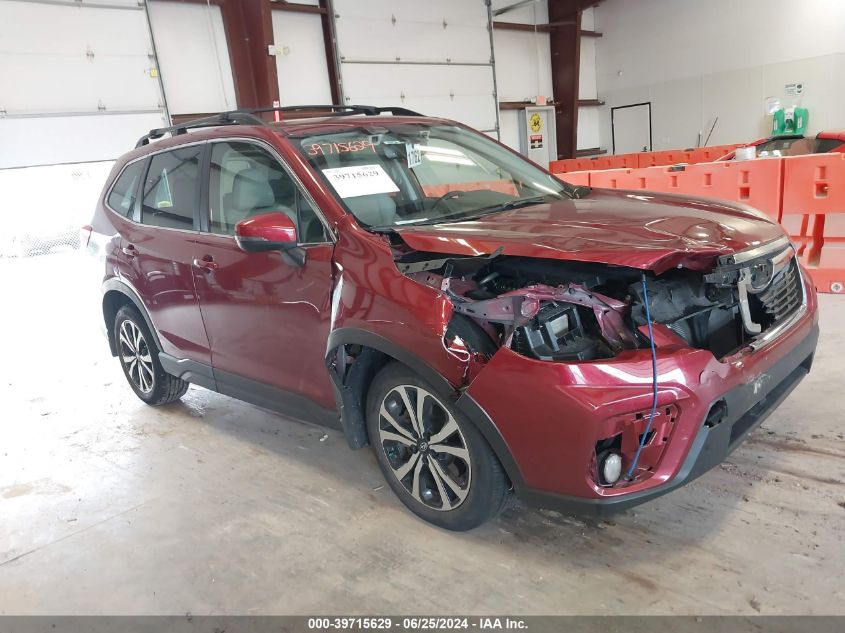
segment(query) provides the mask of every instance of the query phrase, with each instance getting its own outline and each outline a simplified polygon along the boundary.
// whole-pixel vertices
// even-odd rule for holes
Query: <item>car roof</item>
[[[282,121],[265,121],[252,117],[254,121],[209,123],[197,127],[197,123],[209,119],[198,119],[194,121],[186,121],[167,128],[152,131],[140,139],[135,148],[122,157],[123,162],[129,162],[140,157],[163,150],[193,143],[236,136],[250,136],[267,139],[268,134],[274,134],[285,137],[292,136],[296,137],[315,134],[334,133],[366,127],[377,127],[411,123],[426,125],[434,125],[445,124],[458,125],[455,121],[443,118],[421,116],[393,115],[389,116],[357,114],[330,115],[307,117],[288,117],[282,112]],[[171,134],[165,138],[164,134]]]

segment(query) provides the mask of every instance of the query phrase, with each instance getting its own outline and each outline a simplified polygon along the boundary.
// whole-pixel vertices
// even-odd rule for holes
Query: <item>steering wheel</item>
[[[466,193],[465,191],[461,190],[451,190],[439,197],[437,199],[430,208],[430,210],[436,209],[438,205],[450,199],[457,197]]]

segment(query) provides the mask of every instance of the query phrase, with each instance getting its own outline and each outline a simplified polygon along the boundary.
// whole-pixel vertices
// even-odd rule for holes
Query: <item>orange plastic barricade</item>
[[[426,185],[422,186],[423,191],[427,197],[439,197],[458,188],[463,191],[471,191],[486,190],[498,192],[513,196],[519,195],[516,185],[511,180],[503,179],[504,180],[467,182],[456,184]]]
[[[785,184],[783,198],[784,213],[819,213],[845,213],[845,154],[829,153],[790,157],[783,159]]]
[[[675,171],[667,169],[669,184],[665,191],[693,196],[701,196],[745,203],[768,214],[774,219],[779,220],[781,212],[781,198],[784,181],[782,159],[777,158],[746,161],[732,161],[686,165],[682,170]]]
[[[580,185],[591,186],[591,171],[574,171],[572,172],[567,172],[559,175],[560,178],[566,182],[573,185]]]
[[[567,159],[563,160],[551,161],[549,165],[549,171],[554,174],[565,173],[578,170],[577,166],[579,162],[578,159]]]
[[[686,150],[665,150],[667,151],[648,152],[639,154],[638,163],[638,167],[660,166],[664,166],[690,162],[689,159],[690,152]]]
[[[600,170],[626,168],[634,168],[638,167],[637,154],[624,154],[622,155],[600,156],[593,159],[589,169],[594,170]]]
[[[845,291],[845,230],[845,213],[834,213],[814,216],[820,219],[821,246],[817,254],[814,250],[807,258],[807,264],[816,266],[810,270],[821,290],[839,293]],[[828,276],[827,284],[820,283],[816,276],[817,272]],[[818,258],[815,262],[810,261],[810,256]]]
[[[641,168],[649,167],[657,165],[658,156],[658,152],[645,152],[637,154],[638,160],[638,167]]]
[[[824,292],[843,292],[845,281],[845,154],[815,154],[784,158],[783,224],[820,290]]]
[[[624,159],[620,156],[612,156],[600,156],[592,159],[589,169],[592,170],[601,170],[622,168],[626,167]]]
[[[632,169],[621,169],[590,172],[590,186],[599,188],[640,190],[665,191],[665,168],[659,167],[654,168]]]
[[[690,152],[690,163],[711,163],[716,160],[718,160],[723,156],[731,152],[741,145],[735,144],[733,145],[714,145],[711,147],[698,147]]]
[[[720,158],[734,149],[730,146],[714,146],[712,147],[705,147],[692,149],[689,153],[688,163],[701,163],[712,162]]]

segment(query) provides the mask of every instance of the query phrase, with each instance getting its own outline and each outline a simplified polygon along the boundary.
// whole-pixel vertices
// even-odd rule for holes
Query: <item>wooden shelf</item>
[[[598,38],[603,37],[603,33],[591,30],[580,29],[580,36],[585,37]]]
[[[495,21],[492,22],[494,30],[505,30],[529,32],[540,32],[549,33],[551,30],[551,26],[547,24],[534,25],[530,24]]]
[[[549,106],[553,107],[557,106],[557,102],[548,102],[543,106],[539,106],[536,104],[530,102],[512,101],[504,101],[499,103],[499,110],[519,110],[523,109],[527,107],[544,107]]]
[[[605,105],[605,102],[599,99],[589,99],[585,100],[578,100],[578,106],[581,107],[600,106]]]
[[[595,156],[606,154],[608,150],[595,147],[597,148],[593,148],[581,149],[576,151],[576,158]]]
[[[271,0],[270,5],[271,9],[275,10],[293,12],[313,14],[327,14],[327,9],[319,6],[302,4],[285,0]]]

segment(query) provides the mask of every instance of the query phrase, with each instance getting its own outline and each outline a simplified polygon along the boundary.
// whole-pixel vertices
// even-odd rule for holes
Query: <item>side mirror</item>
[[[286,251],[297,247],[296,227],[289,216],[281,212],[271,212],[247,218],[237,223],[235,227],[235,238],[239,248],[247,252],[261,252],[277,250]]]
[[[301,267],[305,265],[305,250],[297,246],[296,228],[292,219],[283,212],[270,212],[242,220],[235,225],[235,240],[241,250],[249,252],[281,251],[283,259],[294,266]]]

